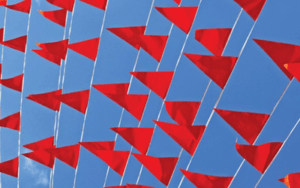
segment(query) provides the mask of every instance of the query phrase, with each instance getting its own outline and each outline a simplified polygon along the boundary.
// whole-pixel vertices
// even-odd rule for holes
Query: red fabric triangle
[[[39,150],[52,148],[56,147],[54,145],[54,136],[50,136],[52,137],[49,137],[45,139],[39,140],[39,141],[24,145],[22,146],[26,148],[34,151]]]
[[[17,113],[10,115],[0,120],[0,127],[3,127],[8,128],[14,130],[20,131],[20,125],[21,127],[20,120],[20,112],[17,112]]]
[[[174,0],[174,2],[178,5],[182,4],[181,3],[181,0]]]
[[[29,14],[30,12],[31,4],[31,0],[26,0],[22,1],[13,5],[6,5],[7,8],[18,11],[22,12],[27,13]]]
[[[191,28],[195,18],[198,8],[199,7],[155,7],[158,11],[168,19],[175,25],[178,27],[187,34],[188,34]]]
[[[0,44],[3,44],[3,40],[4,30],[2,27],[0,30]],[[1,3],[1,0],[0,0],[0,4]],[[0,6],[1,6],[2,5],[0,5]]]
[[[95,61],[97,56],[99,44],[100,42],[100,38],[93,38],[95,39],[91,39],[75,43],[67,45],[69,46],[67,47],[78,53],[94,61]]]
[[[17,178],[18,177],[18,173],[19,159],[17,156],[16,158],[15,158],[11,160],[0,163],[0,172]]]
[[[0,0],[0,6],[6,6],[7,4],[7,0]]]
[[[200,141],[204,132],[206,127],[204,126],[192,126],[188,127],[164,122],[154,121],[154,122],[176,142],[192,156],[193,156]]]
[[[233,0],[237,3],[245,10],[254,21],[256,21],[259,16],[259,15],[263,8],[266,1],[267,0]]]
[[[290,63],[288,64],[284,64],[284,66],[290,74],[294,77],[300,82],[300,63]]]
[[[148,150],[149,146],[151,142],[152,137],[154,130],[154,128],[146,128],[136,127],[138,128],[129,127],[125,128],[117,127],[115,128],[110,128],[117,133],[136,149],[143,154],[146,154]]]
[[[120,185],[122,186],[115,186],[103,187],[106,188],[127,188],[127,186]]]
[[[224,177],[214,176],[197,173],[190,172],[182,169],[180,169],[181,171],[187,179],[193,183],[196,187],[214,188],[228,188],[233,178],[234,177]]]
[[[21,154],[28,158],[40,163],[50,168],[53,168],[55,159],[52,155],[47,152],[43,150],[36,150],[38,151],[29,152],[31,153]]]
[[[198,41],[205,47],[213,54],[216,56],[221,56],[223,52],[228,40],[231,33],[232,28],[218,28],[216,29],[199,29],[195,31],[195,39]]]
[[[275,42],[271,41],[261,40],[257,39],[253,39],[268,55],[277,65],[290,80],[294,77],[290,74],[288,70],[287,71],[283,64],[295,63],[299,63],[300,61],[300,46],[291,44]]]
[[[39,10],[40,13],[46,18],[52,21],[53,22],[58,24],[64,27],[65,27],[66,23],[67,10],[63,9],[59,9],[61,10],[47,11],[43,11]]]
[[[263,174],[272,161],[279,150],[281,148],[282,144],[281,142],[270,142],[272,143],[268,143],[261,145],[254,146],[252,145],[240,145],[236,142],[236,148],[238,153],[256,169]]]
[[[263,128],[269,117],[269,115],[267,114],[254,113],[246,112],[230,111],[228,110],[214,109],[226,122],[244,138],[248,143],[252,145],[253,144]]]
[[[175,169],[178,159],[177,157],[171,157],[161,158],[144,155],[138,154],[131,154],[141,163],[161,182],[165,185],[167,186]]]
[[[32,51],[39,55],[40,56],[50,61],[51,62],[52,62],[60,66],[61,64],[61,58],[55,56],[48,52],[43,50],[44,49],[33,49]]]
[[[22,74],[20,75],[19,75],[15,77],[7,79],[3,79],[1,80],[1,84],[9,88],[17,91],[22,92],[23,86],[22,88],[23,84],[23,79],[24,75]]]
[[[46,1],[54,5],[67,10],[71,12],[73,11],[73,7],[74,7],[75,0],[48,0]]]
[[[66,39],[64,40],[55,42],[47,43],[37,43],[35,44],[44,50],[44,51],[49,53],[61,59],[63,59],[65,60],[67,52],[68,43],[68,39]]]
[[[59,111],[61,102],[56,98],[60,95],[61,95],[62,91],[61,89],[59,90],[58,90],[50,92],[39,94],[29,95],[26,98],[38,103],[46,107],[55,111]]]
[[[104,10],[106,10],[106,8],[107,0],[79,0],[81,1],[97,8]]]
[[[131,72],[130,74],[137,78],[140,81],[155,93],[163,99],[165,99],[166,96],[170,86],[173,76],[174,72],[172,71],[162,71],[160,72]]]
[[[79,144],[95,155],[97,155],[97,151],[100,150],[107,150],[112,151],[114,150],[115,142],[113,141],[102,141],[98,142],[80,142]]]
[[[140,43],[140,47],[142,48],[148,53],[155,59],[159,62],[160,62],[163,55],[168,38],[168,36],[150,35],[144,35],[142,36],[142,40]]]
[[[154,188],[154,187],[142,185],[129,184],[125,184],[127,185],[126,188]]]
[[[19,51],[24,52],[25,52],[26,48],[27,36],[22,36],[20,37],[6,41],[2,42],[3,45]]]
[[[63,162],[74,168],[76,168],[78,163],[80,150],[80,145],[78,144],[74,145],[57,148],[49,149],[45,149],[45,151],[46,151],[54,157],[57,158]]]
[[[297,173],[293,173],[289,174],[285,177],[281,179],[278,180],[283,183],[289,188],[298,188],[300,185],[300,174],[299,172]]]
[[[75,109],[84,114],[85,114],[89,99],[89,96],[90,90],[85,90],[81,91],[64,94],[61,94],[63,95],[57,97],[60,101],[69,106]]]
[[[220,87],[223,89],[225,86],[237,61],[237,57],[213,56],[204,55],[190,54],[184,53],[186,57],[187,57],[201,70],[211,79]]]
[[[199,102],[181,101],[165,101],[165,106],[168,113],[171,118],[180,125],[188,126],[192,126],[195,118],[196,116],[201,103]]]

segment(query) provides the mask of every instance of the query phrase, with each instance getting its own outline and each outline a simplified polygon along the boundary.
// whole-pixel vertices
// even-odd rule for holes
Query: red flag
[[[259,171],[259,172],[264,173],[272,161],[279,150],[281,148],[282,144],[281,142],[270,142],[272,143],[268,143],[261,145],[254,146],[252,145],[240,145],[236,142],[236,148],[239,154],[255,168]]]
[[[0,44],[4,43],[3,42],[3,38],[4,30],[2,27],[0,30]],[[1,2],[1,0],[0,0],[0,4]],[[1,3],[0,5],[1,7]]]
[[[0,0],[0,6],[6,6],[7,4],[7,0]]]
[[[155,123],[156,124],[184,149],[192,156],[193,156],[200,141],[204,132],[206,127],[204,126],[190,126],[188,127],[174,124],[156,121],[154,121]]]
[[[154,128],[145,128],[137,127],[138,128],[129,127],[123,128],[119,127],[115,127],[117,128],[110,128],[117,133],[136,149],[143,154],[146,154],[148,150],[152,137],[154,130]]]
[[[188,126],[192,126],[195,118],[196,116],[201,103],[199,102],[181,101],[165,101],[165,106],[168,113],[171,118],[180,125]]]
[[[55,159],[53,156],[44,150],[36,150],[38,151],[34,151],[29,153],[21,154],[28,158],[40,163],[50,168],[53,168]]]
[[[140,81],[155,93],[163,99],[165,99],[166,96],[170,86],[173,76],[174,72],[172,71],[162,71],[160,72],[131,72],[130,74],[137,78]]]
[[[99,44],[100,42],[100,38],[93,38],[95,39],[91,39],[75,43],[67,45],[69,46],[67,47],[78,53],[94,61],[95,61],[97,56]]]
[[[20,75],[19,75],[15,77],[7,79],[1,79],[1,84],[9,88],[17,91],[22,92],[23,86],[22,88],[23,84],[23,77],[24,75],[22,74]]]
[[[65,39],[65,40],[55,42],[47,43],[37,43],[35,44],[44,50],[44,51],[49,53],[57,57],[65,60],[67,52],[68,40],[69,39]]]
[[[129,184],[125,184],[127,185],[126,188],[154,188],[154,187],[142,185]]]
[[[226,46],[228,40],[231,33],[232,28],[218,28],[216,29],[199,29],[195,31],[195,39],[198,41],[205,47],[213,54],[216,56],[221,56]]]
[[[270,57],[277,65],[286,75],[289,79],[292,79],[293,77],[284,66],[284,64],[296,63],[300,63],[300,46],[291,44],[275,42],[271,41],[261,40],[257,39],[253,39]]]
[[[182,169],[180,169],[181,171],[187,179],[191,181],[196,187],[215,188],[228,188],[233,178],[234,177],[226,177],[214,176],[197,173],[190,172]]]
[[[182,4],[181,3],[181,0],[174,0],[174,2],[178,5]]]
[[[27,36],[22,36],[20,37],[6,41],[2,42],[3,45],[19,51],[24,52],[25,52],[26,48]]]
[[[106,188],[127,188],[127,186],[123,185],[125,186],[121,185],[118,185],[120,186],[115,186],[103,187]]]
[[[99,142],[80,142],[79,144],[88,150],[95,155],[97,155],[97,151],[100,150],[107,150],[112,151],[114,150],[115,142],[116,141],[101,141]]]
[[[230,111],[228,110],[214,109],[231,127],[235,130],[251,145],[253,144],[263,128],[269,117],[269,115],[267,114],[254,113],[246,112]]]
[[[148,53],[155,59],[159,62],[160,62],[163,55],[168,38],[168,36],[150,35],[143,35],[142,38],[142,42],[140,43],[140,47],[142,48]]]
[[[170,180],[177,163],[178,159],[177,157],[169,157],[161,158],[144,155],[138,154],[131,154],[141,163],[161,182],[165,185],[168,186]]]
[[[71,12],[73,11],[73,7],[74,7],[75,0],[48,0],[46,1],[54,5],[67,10]]]
[[[297,173],[293,173],[289,174],[285,177],[281,179],[279,179],[279,181],[284,183],[288,188],[298,188],[300,185],[300,174],[299,172]]]
[[[67,10],[63,9],[59,9],[61,10],[47,11],[43,11],[39,10],[40,13],[46,18],[52,21],[53,22],[58,24],[64,27],[65,27],[66,22]]]
[[[225,86],[237,61],[237,57],[222,57],[203,55],[190,54],[184,53],[186,57],[187,57],[200,69],[221,88],[224,89]]]
[[[39,141],[24,145],[22,146],[26,148],[34,151],[44,149],[54,148],[55,147],[54,144],[54,136],[50,136],[52,137],[49,137],[45,139],[39,140]]]
[[[59,111],[61,102],[57,98],[62,92],[61,88],[60,90],[58,90],[50,92],[39,94],[29,95],[26,98],[38,103],[46,107],[55,111]]]
[[[0,163],[0,172],[17,178],[18,177],[18,173],[19,159],[17,156],[16,158],[15,158],[11,160]]]
[[[78,163],[79,158],[80,146],[81,145],[77,144],[75,145],[67,146],[58,148],[46,149],[44,150],[46,151],[53,156],[57,158],[70,166],[74,168],[76,168]]]
[[[40,56],[60,66],[61,64],[61,58],[57,57],[54,55],[53,55],[50,53],[42,49],[33,49],[35,50],[31,50]]]
[[[300,82],[300,63],[290,63],[288,64],[284,64],[284,66],[290,74],[294,77]]]
[[[18,11],[22,12],[27,13],[29,14],[30,12],[31,4],[31,0],[25,0],[23,1],[22,1],[16,4],[12,5],[6,5],[7,8]]]
[[[155,7],[158,11],[168,19],[175,25],[178,27],[187,34],[188,34],[193,24],[198,8],[199,7]]]
[[[65,104],[75,109],[84,114],[85,114],[89,99],[89,96],[90,90],[85,90],[81,91],[75,92],[59,95],[61,96],[57,96],[57,99],[64,103]]]
[[[20,112],[17,112],[17,113],[10,115],[0,120],[0,127],[3,127],[8,128],[14,130],[20,131]]]
[[[237,3],[245,10],[254,21],[256,21],[259,16],[259,15],[263,8],[266,1],[267,0],[233,0]]]
[[[106,8],[107,0],[79,0],[81,1],[97,8],[104,10],[106,10]]]

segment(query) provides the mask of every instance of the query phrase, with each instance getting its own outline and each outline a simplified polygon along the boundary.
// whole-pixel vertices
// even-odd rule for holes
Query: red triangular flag
[[[188,126],[192,126],[195,118],[196,116],[201,103],[201,102],[180,101],[165,101],[165,106],[168,113],[171,118],[180,125]]]
[[[36,150],[38,151],[29,152],[31,153],[21,154],[28,158],[40,163],[50,168],[53,168],[55,159],[52,155],[47,152],[43,150]]]
[[[60,66],[61,64],[61,58],[57,57],[54,55],[53,55],[50,53],[42,49],[33,49],[35,50],[31,50],[40,56]]]
[[[127,186],[119,185],[120,186],[115,186],[103,187],[106,188],[127,188]]]
[[[181,3],[181,0],[174,0],[174,2],[178,5],[182,4]]]
[[[100,150],[107,150],[111,151],[114,150],[115,142],[116,141],[100,141],[98,142],[80,142],[79,144],[88,150],[95,155],[97,155],[97,151]]]
[[[61,10],[47,11],[43,11],[39,10],[40,13],[46,18],[52,21],[53,22],[58,24],[64,27],[65,27],[66,23],[67,10],[63,9],[59,9]]]
[[[75,43],[67,45],[69,46],[67,47],[78,53],[94,61],[95,61],[97,56],[99,44],[100,42],[100,38],[93,38],[95,39],[91,39]]]
[[[292,173],[287,175],[286,177],[279,179],[279,181],[283,183],[289,188],[298,188],[300,185],[300,174],[299,172],[297,173]]]
[[[198,41],[205,47],[213,54],[216,56],[221,56],[226,46],[228,40],[231,33],[232,28],[218,28],[216,29],[199,29],[195,31],[195,39]]]
[[[175,25],[178,27],[187,34],[188,34],[193,24],[198,8],[199,7],[155,7],[158,11],[168,19]]]
[[[81,1],[97,8],[104,10],[106,10],[106,8],[107,0],[79,0]]]
[[[240,145],[236,142],[236,148],[238,153],[255,168],[260,172],[263,174],[273,160],[275,156],[279,150],[281,148],[282,144],[281,142],[270,142],[272,143],[268,143],[261,145],[254,146],[252,145]]]
[[[266,1],[267,0],[233,0],[237,3],[245,10],[254,21],[256,21],[259,16],[259,15],[263,8]]]
[[[31,5],[31,0],[25,0],[23,1],[22,1],[16,4],[12,5],[6,5],[7,8],[18,11],[26,13],[30,13]]]
[[[190,172],[182,169],[180,169],[181,171],[187,179],[191,181],[196,187],[214,188],[228,188],[233,178],[234,177],[226,177],[214,176],[197,173]]]
[[[23,76],[24,76],[22,73],[21,75],[11,78],[7,79],[3,79],[1,80],[1,84],[9,88],[17,91],[22,92],[23,86],[22,88],[23,84]]]
[[[300,83],[300,63],[290,63],[288,64],[284,64],[284,66],[293,77],[295,77]]]
[[[46,1],[54,5],[67,10],[71,12],[73,11],[73,7],[74,7],[75,0],[48,0]]]
[[[53,148],[54,146],[54,136],[50,136],[52,137],[49,137],[45,139],[39,140],[39,141],[24,145],[22,146],[24,147],[31,150],[35,151],[37,150],[46,149]]]
[[[136,149],[143,154],[146,154],[148,150],[152,137],[154,130],[154,128],[153,128],[129,127],[124,128],[122,127],[118,127],[114,128],[110,128],[117,133]]]
[[[57,148],[49,149],[45,149],[45,151],[46,151],[63,162],[69,165],[74,168],[76,168],[78,163],[79,158],[80,146],[81,145],[77,144],[75,145],[68,146]]]
[[[59,111],[61,102],[57,98],[62,92],[61,88],[60,90],[58,90],[50,92],[39,94],[29,95],[26,98],[38,103],[46,107],[55,111]]]
[[[8,128],[14,130],[20,131],[20,112],[17,112],[17,113],[10,115],[0,120],[0,127],[3,127]]]
[[[221,57],[204,55],[190,54],[184,53],[191,61],[221,88],[223,89],[225,86],[237,61],[237,57]]]
[[[204,126],[190,126],[188,127],[164,122],[154,121],[155,123],[156,124],[184,149],[192,156],[193,156],[200,141],[204,132],[206,127]]]
[[[64,40],[55,42],[45,43],[37,43],[35,44],[44,50],[44,51],[49,53],[57,57],[65,60],[67,52],[68,43],[68,39],[66,39]]]
[[[163,55],[168,38],[168,36],[150,35],[145,35],[143,36],[142,37],[142,42],[140,43],[140,47],[142,48],[155,59],[159,62],[160,62]]]
[[[168,186],[170,180],[177,163],[178,159],[177,157],[169,157],[161,158],[144,155],[138,154],[133,154],[134,157],[139,161],[161,182],[165,185]]]
[[[19,159],[17,156],[16,158],[15,158],[11,160],[0,163],[0,172],[14,177],[18,177],[18,173]]]
[[[142,185],[129,184],[125,184],[127,185],[126,188],[154,188],[154,187]]]
[[[7,4],[7,0],[0,0],[0,6],[6,6]]]
[[[84,114],[85,114],[89,99],[89,96],[90,90],[84,90],[82,91],[74,92],[65,94],[61,94],[63,95],[57,97],[58,101],[59,100],[65,104],[75,109]]]
[[[2,42],[3,45],[19,51],[24,52],[25,52],[26,48],[27,36],[22,36],[20,37],[6,41]]]
[[[166,96],[170,86],[173,76],[174,72],[172,71],[162,71],[160,72],[131,72],[130,74],[137,78],[140,81],[155,93],[163,99],[165,99]]]
[[[4,43],[3,42],[3,40],[4,28],[1,28],[0,31],[0,44]],[[0,0],[0,4],[1,3],[1,0]],[[2,5],[0,5],[0,6],[1,6]]]
[[[256,113],[246,112],[230,111],[228,110],[214,109],[226,122],[244,138],[248,143],[252,145],[253,144],[263,128],[269,117],[269,115],[267,114]]]

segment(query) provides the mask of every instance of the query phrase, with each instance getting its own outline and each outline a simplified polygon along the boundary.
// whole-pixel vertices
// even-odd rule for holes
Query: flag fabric
[[[20,2],[13,5],[6,5],[7,8],[18,11],[26,13],[30,14],[28,13],[30,13],[31,5],[31,0],[24,0]]]
[[[286,177],[279,179],[279,181],[283,183],[289,188],[298,188],[300,185],[300,174],[299,172],[297,173],[292,173],[287,175]]]
[[[73,11],[75,0],[48,0],[46,1],[54,5],[67,10],[71,12]]]
[[[20,112],[16,112],[18,113],[15,113],[4,118],[0,120],[0,127],[3,127],[18,131],[20,131],[20,127],[21,125],[20,120],[21,116],[20,118]]]
[[[9,40],[2,42],[3,45],[11,48],[25,53],[27,40],[27,36],[22,36],[20,37],[19,37]]]
[[[61,64],[61,58],[58,57],[50,53],[49,52],[42,49],[34,49],[31,51],[35,52],[35,53],[49,61],[54,63],[60,66]]]
[[[43,11],[39,10],[40,13],[46,18],[59,25],[63,27],[65,27],[66,23],[67,10],[63,9],[59,9],[61,10],[47,11]]]
[[[57,97],[58,100],[71,107],[84,114],[85,114],[88,105],[90,90],[85,90],[81,91],[75,92],[59,95]]]
[[[60,109],[61,102],[56,98],[61,95],[62,91],[61,89],[59,90],[53,91],[45,93],[40,94],[36,94],[28,95],[27,99],[29,99],[46,107],[50,109],[55,111],[59,111]]]
[[[45,151],[49,153],[51,155],[65,163],[74,168],[76,168],[78,163],[79,158],[80,146],[81,145],[77,144],[75,145],[67,146],[56,148],[49,149],[45,149]]]
[[[300,63],[291,63],[287,64],[284,64],[284,66],[289,73],[300,82]]]
[[[22,146],[26,148],[34,151],[43,149],[52,148],[54,147],[54,136],[53,136],[46,138],[32,143],[24,145]]]
[[[15,77],[7,79],[1,79],[1,84],[6,87],[17,91],[22,92],[23,86],[23,81],[24,75],[22,74],[20,75],[19,75]]]
[[[97,8],[101,9],[105,11],[106,10],[107,0],[79,0],[81,1]]]
[[[71,49],[76,52],[94,61],[95,61],[97,56],[100,40],[100,38],[93,38],[95,39],[91,39],[75,43],[71,44],[68,45],[68,48]]]
[[[113,151],[115,146],[115,141],[99,141],[95,142],[80,142],[79,144],[89,151],[95,155],[97,155],[97,151],[100,150],[106,150]]]
[[[19,157],[17,157],[11,160],[0,163],[0,172],[17,178],[19,173],[18,171],[20,170],[18,169],[19,163]]]
[[[37,43],[35,44],[44,50],[44,51],[49,53],[61,59],[63,59],[65,60],[67,53],[68,41],[69,43],[68,39],[66,39],[64,40],[55,42],[45,43]]]
[[[266,3],[266,0],[234,0],[236,3],[240,5],[254,21],[256,21],[260,14],[263,8],[265,3]]]

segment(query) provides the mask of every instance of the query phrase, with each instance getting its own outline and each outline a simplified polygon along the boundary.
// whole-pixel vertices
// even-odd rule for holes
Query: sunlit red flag
[[[14,177],[18,177],[19,172],[18,174],[19,158],[17,157],[11,160],[0,163],[0,172]]]
[[[142,48],[150,55],[159,62],[160,62],[163,55],[168,38],[168,36],[158,35],[143,35],[142,38],[142,42],[141,40],[140,47]]]
[[[267,0],[233,0],[237,3],[244,9],[255,22],[259,16],[259,15],[263,8],[266,1]]]
[[[76,52],[94,61],[95,61],[97,56],[99,44],[100,42],[100,38],[95,38],[91,39],[75,43],[71,44],[68,45],[68,48],[71,49]]]
[[[97,151],[100,150],[107,150],[112,151],[114,150],[115,142],[115,141],[100,141],[96,142],[80,142],[79,144],[95,155],[97,155]]]
[[[53,91],[45,93],[40,94],[28,95],[27,99],[29,99],[46,107],[55,111],[59,111],[61,102],[56,98],[62,94],[62,90],[61,89],[59,90]]]
[[[61,58],[58,57],[50,53],[49,52],[42,49],[33,49],[32,51],[39,55],[40,56],[46,59],[51,62],[52,62],[60,66],[61,64]]]
[[[174,2],[178,5],[182,4],[181,3],[181,0],[174,0]]]
[[[3,45],[19,51],[24,52],[25,52],[26,48],[27,36],[22,36],[17,38],[16,38],[2,42]]]
[[[300,63],[290,63],[288,64],[284,64],[284,66],[290,74],[294,77],[300,82]]]
[[[63,9],[59,9],[61,10],[47,11],[43,11],[39,10],[40,13],[46,18],[52,21],[53,22],[58,24],[64,27],[65,27],[66,23],[67,10]]]
[[[79,0],[81,1],[97,8],[104,10],[106,10],[106,8],[107,0]]]
[[[38,150],[51,148],[55,147],[54,144],[54,136],[52,136],[47,138],[46,138],[32,143],[24,145],[22,146],[24,147],[31,150],[35,151]]]
[[[89,99],[89,96],[90,90],[85,90],[81,91],[64,94],[57,96],[57,99],[61,101],[63,103],[71,107],[84,114],[85,114]]]
[[[67,52],[68,42],[69,42],[68,39],[66,39],[64,40],[55,42],[45,43],[37,43],[35,44],[44,50],[44,51],[49,53],[57,57],[65,60]]]
[[[0,6],[6,6],[7,4],[7,0],[0,0]]]
[[[46,1],[54,5],[67,10],[71,12],[73,11],[75,0],[48,0]]]
[[[23,84],[23,77],[24,75],[22,74],[20,75],[19,75],[15,77],[7,79],[1,79],[1,84],[4,86],[17,91],[22,92],[23,86],[22,88]]]
[[[283,183],[289,188],[298,188],[300,185],[300,174],[299,172],[297,173],[292,173],[287,175],[286,177],[279,179],[279,181]]]
[[[50,154],[56,158],[57,158],[63,162],[74,168],[76,168],[78,163],[79,158],[80,146],[81,145],[78,144],[74,145],[57,148],[47,149],[44,150],[46,151]]]
[[[18,11],[26,13],[30,14],[28,13],[30,13],[31,5],[31,0],[24,0],[20,2],[13,5],[6,5],[7,8]]]
[[[20,120],[20,112],[16,112],[18,113],[15,113],[4,118],[0,120],[0,127],[3,127],[8,128],[14,130],[20,131],[20,125],[21,127]]]

